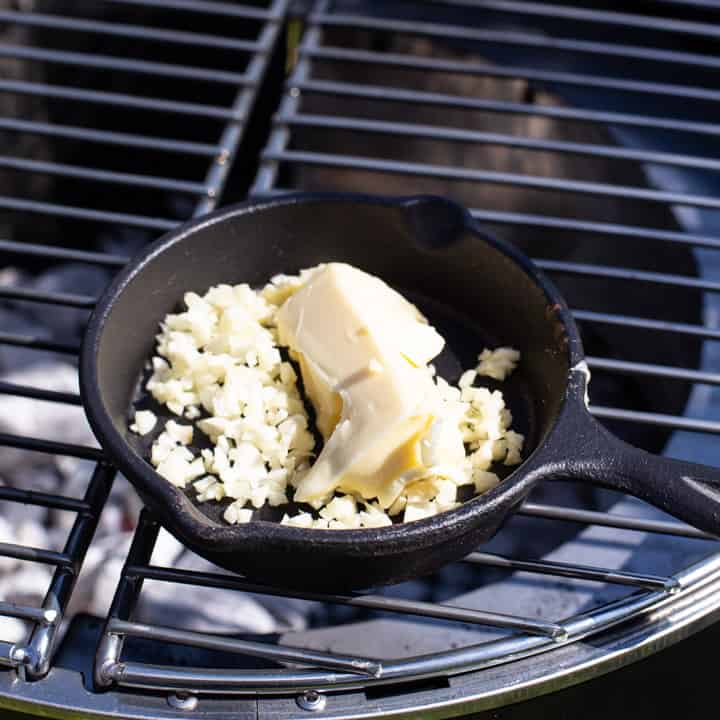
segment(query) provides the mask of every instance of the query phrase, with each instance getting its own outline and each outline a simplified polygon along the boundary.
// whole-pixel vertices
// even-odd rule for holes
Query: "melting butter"
[[[299,364],[306,392],[316,411],[318,427],[325,441],[324,448],[308,473],[299,483],[294,498],[299,501],[310,501],[324,496],[336,489],[357,493],[366,498],[378,497],[383,508],[392,504],[408,481],[424,474],[421,440],[433,424],[439,404],[439,393],[425,366],[443,349],[444,340],[413,305],[378,278],[346,264],[331,263],[312,275],[308,282],[285,302],[277,316],[280,342],[288,347]]]

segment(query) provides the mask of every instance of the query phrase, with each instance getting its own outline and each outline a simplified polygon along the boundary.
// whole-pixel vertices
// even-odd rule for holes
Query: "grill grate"
[[[258,196],[298,189],[373,189],[379,181],[408,193],[439,187],[462,200],[487,187],[571,197],[579,206],[544,215],[538,202],[496,203],[487,191],[471,212],[501,234],[519,231],[539,239],[528,249],[561,286],[574,282],[575,315],[587,335],[609,330],[690,343],[720,339],[718,323],[657,306],[582,301],[598,282],[695,300],[720,291],[719,281],[682,269],[652,270],[642,255],[648,248],[717,251],[720,241],[704,224],[684,233],[672,219],[652,224],[645,216],[605,216],[596,200],[710,213],[720,206],[715,194],[694,187],[659,188],[618,172],[605,183],[557,172],[527,172],[465,165],[459,156],[475,147],[613,163],[622,171],[630,163],[710,175],[720,167],[720,152],[711,144],[720,131],[706,111],[720,96],[712,86],[720,64],[714,43],[720,34],[710,23],[506,0],[449,0],[421,5],[404,2],[357,4],[319,0],[308,17],[294,67],[252,190]],[[150,514],[142,512],[94,660],[96,685],[116,690],[87,697],[81,690],[53,695],[65,675],[57,671],[35,686],[34,701],[96,713],[113,712],[135,717],[168,710],[143,693],[141,707],[125,700],[133,689],[169,691],[171,707],[195,709],[187,693],[203,695],[198,707],[227,713],[297,715],[294,696],[313,688],[337,691],[327,706],[337,717],[426,708],[461,701],[479,708],[511,699],[585,666],[605,667],[621,651],[627,659],[688,632],[717,614],[720,562],[708,535],[633,505],[630,513],[539,500],[525,503],[503,533],[513,535],[519,522],[530,522],[536,533],[558,525],[610,530],[619,542],[645,535],[688,542],[675,566],[660,574],[586,563],[580,551],[562,560],[539,559],[512,552],[475,552],[463,560],[466,565],[561,581],[554,590],[571,593],[592,583],[612,586],[616,591],[571,616],[507,612],[472,601],[435,602],[385,595],[302,595],[254,584],[240,577],[157,566],[151,561],[160,528]],[[142,42],[147,48],[173,45],[234,52],[248,60],[241,72],[166,62],[157,51],[141,57],[0,44],[0,57],[138,76],[136,93],[34,82],[0,81],[0,92],[60,99],[76,104],[92,119],[94,107],[117,107],[141,114],[133,128],[93,127],[14,117],[0,118],[0,130],[197,160],[201,174],[164,177],[59,162],[0,156],[0,169],[186,196],[185,212],[168,212],[168,203],[139,203],[137,208],[55,204],[24,197],[0,197],[4,210],[160,232],[213,207],[221,194],[287,8],[283,0],[262,8],[202,0],[103,0],[107,4],[257,21],[257,35],[245,38],[42,13],[0,11],[0,21],[18,26]],[[466,633],[461,648],[450,638],[431,652],[381,658],[343,644],[229,638],[132,620],[146,580],[317,600],[411,622],[415,618],[445,621]],[[97,464],[83,500],[0,487],[0,500],[31,503],[78,513],[63,553],[0,543],[0,555],[49,563],[57,568],[42,609],[0,604],[0,613],[30,621],[34,630],[23,647],[0,642],[0,661],[36,679],[50,670],[54,639],[113,478],[98,449],[34,438],[0,435],[0,446],[84,458]],[[661,399],[670,382],[717,386],[720,375],[686,359],[684,366],[650,360],[642,353],[616,356],[600,348],[587,359],[600,386],[615,377],[641,378]],[[606,404],[592,404],[593,414],[628,432],[649,427],[654,447],[672,430],[719,434],[720,420],[681,414],[684,400],[629,408],[613,395]],[[250,670],[188,667],[185,660],[163,667],[126,656],[128,638],[214,650],[258,660]],[[4,240],[0,252],[46,260],[82,262],[111,269],[124,265],[126,257],[65,246]],[[640,264],[557,257],[540,241],[550,236],[637,247]],[[142,90],[146,78],[196,81],[232,91],[228,102],[188,102],[184,96],[160,98]],[[95,303],[92,296],[3,286],[0,298],[86,309]],[[580,141],[571,127],[605,127],[673,141],[672,150],[652,144],[628,148],[607,134]],[[492,79],[491,92],[480,94],[417,87],[419,76]],[[213,129],[187,137],[147,133],[142,117],[180,117]],[[65,339],[32,337],[2,332],[0,343],[74,355],[79,349]],[[383,697],[360,692],[376,686],[431,677],[449,678],[446,686]],[[450,162],[408,159],[396,150],[406,142],[452,149]],[[78,405],[75,395],[3,383],[0,393]],[[653,81],[652,65],[693,68],[700,85]],[[217,694],[258,694],[258,703],[223,705]],[[687,37],[710,44],[703,54],[683,49]],[[544,137],[531,132],[536,121],[552,124]],[[593,88],[595,99],[563,94]],[[550,660],[533,664],[533,656],[551,651]],[[668,14],[681,15],[678,3],[667,2]],[[486,124],[484,117],[500,118],[508,127]],[[466,8],[467,22],[447,13]],[[545,54],[547,67],[533,61],[538,50]],[[468,641],[467,630],[491,630]],[[417,51],[428,42],[437,44],[430,54]],[[299,707],[312,707],[312,697],[305,695]],[[599,61],[589,72],[580,60]],[[586,648],[575,641],[595,635]],[[694,137],[709,144],[698,151]]]
[[[660,188],[614,173],[603,183],[566,172],[562,164],[538,163],[540,171],[514,171],[511,153],[517,149],[575,161],[628,161],[652,168],[715,172],[719,160],[687,137],[713,138],[719,130],[700,110],[719,99],[716,88],[653,80],[652,62],[694,67],[700,72],[718,70],[717,55],[684,52],[674,35],[716,38],[716,28],[708,24],[527,2],[442,2],[421,10],[409,3],[365,4],[319,0],[313,7],[284,100],[280,106],[253,190],[259,196],[295,189],[415,192],[445,192],[472,206],[473,188],[488,187],[471,211],[478,220],[516,241],[522,232],[558,233],[565,241],[584,236],[594,242],[637,243],[638,253],[660,246],[719,249],[712,233],[676,231],[622,214],[622,221],[608,221],[593,203],[597,198],[637,204],[717,209],[716,196],[693,188]],[[407,680],[428,671],[449,674],[558,646],[557,638],[579,639],[589,617],[596,632],[607,623],[639,616],[656,602],[681,590],[682,562],[666,577],[648,577],[584,565],[581,547],[567,564],[474,552],[466,561],[523,572],[554,575],[578,581],[593,579],[644,589],[608,603],[596,602],[582,618],[541,618],[558,626],[542,638],[535,628],[470,649],[457,666],[454,657],[419,658],[400,676]],[[651,271],[648,266],[555,257],[539,240],[524,247],[562,287],[575,282],[572,302],[581,302],[597,280],[664,289],[684,288],[715,294],[719,288],[716,279],[680,274],[682,270]],[[714,325],[676,321],[661,302],[634,315],[631,301],[612,313],[593,301],[573,311],[589,336],[596,326],[658,332],[671,341],[675,336],[718,337]],[[518,514],[539,519],[695,538],[708,537],[676,522],[528,501]],[[595,353],[587,358],[596,378],[619,376],[643,378],[656,393],[670,380],[717,385],[718,373],[636,357]],[[717,434],[720,422],[661,409],[625,408],[618,402],[592,404],[594,415],[619,427],[630,425]],[[506,188],[564,194],[579,206],[557,215],[538,212],[541,204],[530,199],[504,204],[493,191]],[[639,131],[669,141],[626,147],[615,139],[624,131]],[[579,142],[575,126],[611,125],[616,134]],[[599,41],[610,25],[624,28],[619,38]],[[499,149],[507,153],[510,171],[491,159]],[[548,134],[537,133],[537,122],[553,123]],[[469,17],[441,13],[466,6]],[[384,678],[393,674],[395,662],[385,665]],[[436,162],[441,146],[449,162]],[[599,63],[591,70],[584,57]],[[594,99],[578,90],[598,92]]]
[[[196,178],[166,177],[11,156],[0,156],[0,169],[79,181],[87,191],[94,184],[179,194],[191,199],[179,217],[164,217],[92,207],[60,205],[23,197],[1,197],[0,206],[5,211],[44,215],[99,224],[141,228],[157,232],[175,227],[181,219],[212,210],[223,189],[259,86],[263,78],[286,11],[286,0],[270,1],[265,8],[199,0],[157,1],[111,0],[107,2],[194,13],[196,17],[210,16],[253,20],[257,35],[251,40],[53,14],[0,10],[0,21],[7,25],[93,35],[100,44],[115,36],[144,49],[152,42],[168,53],[177,44],[195,51],[218,47],[233,52],[241,72],[172,63],[126,56],[52,49],[34,45],[0,45],[0,57],[41,63],[46,72],[65,67],[112,73],[128,79],[133,93],[103,91],[54,83],[0,80],[0,93],[63,100],[78,104],[75,114],[93,120],[97,104],[145,113],[162,113],[166,123],[190,119],[208,124],[206,135],[216,139],[211,142],[161,136],[96,127],[74,126],[19,117],[0,118],[0,131],[114,148],[122,152],[148,152],[200,159]],[[17,668],[25,678],[42,678],[49,671],[57,633],[113,481],[114,470],[106,465],[99,449],[37,438],[1,434],[0,446],[27,451],[69,456],[95,462],[95,469],[83,499],[0,487],[0,500],[74,512],[77,516],[61,552],[0,542],[0,556],[48,564],[56,568],[41,609],[0,602],[0,615],[22,619],[33,625],[25,645],[0,641],[0,664]],[[113,254],[80,250],[67,246],[5,240],[0,243],[0,252],[23,259],[81,262],[113,269],[122,266],[128,258]],[[227,86],[228,105],[189,102],[151,96],[152,83],[163,78],[198,81],[212,86]],[[80,294],[48,292],[18,287],[1,287],[0,298],[91,310],[96,298]],[[46,401],[80,405],[79,395],[3,382],[0,386],[1,393]],[[59,340],[3,333],[0,340],[4,344],[76,355],[78,346]]]

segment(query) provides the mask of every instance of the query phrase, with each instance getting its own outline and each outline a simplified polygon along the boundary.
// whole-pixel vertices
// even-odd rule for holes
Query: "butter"
[[[316,273],[284,303],[277,315],[279,338],[299,363],[305,390],[316,411],[317,425],[325,440],[325,446],[310,470],[296,487],[295,500],[306,502],[320,498],[337,489],[367,498],[379,498],[381,507],[390,507],[407,483],[426,472],[421,442],[436,418],[440,400],[438,389],[425,367],[443,348],[444,340],[412,304],[378,278],[345,264],[331,263]]]

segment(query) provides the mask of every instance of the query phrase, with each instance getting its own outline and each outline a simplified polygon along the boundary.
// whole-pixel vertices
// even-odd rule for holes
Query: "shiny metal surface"
[[[478,661],[483,669],[464,672],[451,678],[445,687],[432,685],[425,692],[420,688],[410,696],[399,693],[374,700],[355,690],[328,693],[326,707],[317,713],[318,717],[355,719],[390,715],[400,718],[409,718],[432,711],[437,718],[476,712],[572,685],[621,667],[684,638],[717,620],[720,615],[720,559],[690,568],[677,577],[682,589],[674,594],[645,595],[633,604],[631,619],[613,631],[613,626],[628,608],[607,608],[606,618],[588,617],[578,618],[570,629],[578,635],[600,630],[602,621],[607,623],[605,632],[595,634],[592,643],[567,642],[554,648],[551,656],[537,653],[538,647],[520,639],[508,641],[505,647],[489,648]],[[78,718],[117,717],[140,719],[167,717],[166,695],[148,696],[140,707],[131,694],[107,693],[93,694],[83,690],[76,673],[55,668],[43,682],[35,684],[32,699],[11,691],[15,682],[10,674],[0,673],[0,695],[8,708],[36,712],[40,709],[50,717],[62,718],[71,710]],[[200,696],[196,705],[198,711],[224,718],[232,711],[237,718],[273,717],[278,718],[297,717],[298,708],[294,697],[272,697],[264,696],[257,706],[255,699],[229,701],[216,697]],[[506,656],[511,649],[519,655]]]

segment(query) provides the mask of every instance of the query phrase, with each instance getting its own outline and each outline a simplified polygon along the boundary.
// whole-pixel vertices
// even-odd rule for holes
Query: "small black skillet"
[[[720,469],[656,457],[619,441],[592,418],[585,405],[587,370],[578,331],[563,299],[553,285],[517,250],[484,234],[463,207],[435,197],[388,198],[341,194],[299,194],[229,207],[185,225],[161,238],[122,270],[100,300],[88,326],[81,357],[81,391],[90,422],[103,447],[163,524],[194,551],[219,565],[270,584],[343,591],[402,581],[434,570],[466,554],[491,537],[538,482],[558,478],[573,479],[619,490],[643,499],[705,531],[720,535]],[[129,410],[136,400],[143,366],[154,351],[154,336],[164,315],[177,310],[185,291],[203,292],[213,284],[246,282],[257,287],[279,272],[289,273],[327,261],[344,261],[377,275],[409,296],[448,340],[438,364],[439,372],[451,381],[472,363],[482,346],[508,345],[521,350],[521,364],[502,388],[517,426],[526,436],[524,462],[493,489],[453,510],[425,520],[376,529],[337,531],[304,530],[261,520],[229,527],[221,518],[222,508],[215,503],[195,504],[189,495],[169,484],[147,463],[147,441],[127,431]]]

